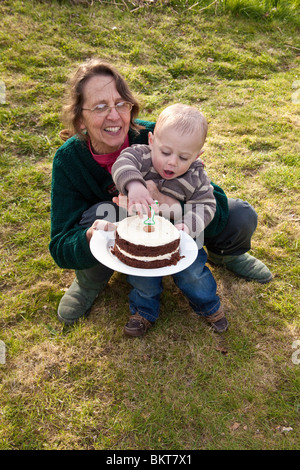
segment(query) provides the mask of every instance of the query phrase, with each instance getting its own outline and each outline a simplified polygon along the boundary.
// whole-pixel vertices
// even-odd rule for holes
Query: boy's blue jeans
[[[219,298],[216,294],[216,283],[209,269],[205,265],[207,258],[205,250],[203,248],[198,251],[198,257],[191,266],[180,272],[172,276],[175,283],[189,301],[190,305],[195,312],[200,315],[207,316],[214,314],[220,307],[220,302]],[[140,277],[128,275],[126,280],[131,284],[132,289],[129,295],[129,305],[131,314],[139,313],[143,317],[153,323],[158,317],[160,309],[160,297],[163,289],[162,284],[162,277]]]

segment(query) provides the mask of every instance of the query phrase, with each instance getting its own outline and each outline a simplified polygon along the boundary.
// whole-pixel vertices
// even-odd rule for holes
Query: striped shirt
[[[184,204],[184,212],[181,220],[176,220],[175,223],[184,223],[190,229],[190,234],[193,238],[198,237],[212,220],[216,211],[216,201],[213,192],[213,188],[205,170],[203,162],[199,159],[193,162],[187,172],[177,178],[167,180],[162,178],[153,167],[151,150],[149,145],[141,144],[136,144],[122,151],[112,168],[112,176],[118,190],[123,194],[127,195],[126,187],[129,182],[135,180],[139,181],[146,186],[146,181],[151,180],[155,183],[159,191],[163,194],[171,197]]]

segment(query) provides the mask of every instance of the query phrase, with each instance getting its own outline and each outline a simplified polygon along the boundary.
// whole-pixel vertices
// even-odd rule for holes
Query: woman
[[[118,195],[110,173],[111,167],[122,149],[136,143],[148,143],[148,133],[153,131],[155,123],[137,120],[139,106],[125,81],[114,67],[97,59],[93,59],[79,66],[71,81],[69,101],[64,109],[65,119],[72,136],[57,150],[53,163],[51,205],[51,241],[49,247],[52,256],[59,267],[75,270],[76,278],[61,300],[58,310],[59,319],[65,323],[70,324],[82,317],[87,315],[95,299],[104,288],[113,273],[110,269],[98,263],[90,252],[89,243],[94,230],[100,222],[102,228],[108,228],[104,221],[95,221],[99,212],[99,203],[118,202]],[[267,282],[273,277],[265,265],[247,253],[250,248],[251,237],[256,227],[257,219],[256,213],[248,203],[238,200],[228,200],[221,188],[213,184],[217,207],[216,215],[205,231],[205,244],[208,250],[209,259],[216,264],[224,264],[235,273],[246,278],[260,282]],[[161,283],[153,285],[153,278],[138,278],[131,275],[128,279],[133,287],[130,297],[132,303],[130,307],[132,317],[126,331],[133,336],[144,334],[151,325],[153,318],[153,309],[157,309],[161,288]],[[208,305],[210,301],[210,321],[218,332],[228,328],[221,311],[218,297],[213,293],[213,299],[208,299],[205,308],[196,312],[207,317]],[[159,203],[173,205],[175,201],[158,193],[156,188],[148,186]],[[186,282],[190,271],[184,270],[184,279],[174,279],[177,285]],[[146,298],[150,292],[154,294],[150,298]],[[215,289],[211,280],[211,290]]]

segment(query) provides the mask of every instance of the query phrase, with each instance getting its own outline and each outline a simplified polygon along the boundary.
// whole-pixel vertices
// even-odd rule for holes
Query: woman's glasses
[[[118,113],[123,114],[130,112],[133,106],[133,104],[129,102],[120,102],[113,106],[109,106],[103,103],[97,105],[93,108],[82,108],[82,110],[87,110],[92,112],[98,115],[105,115],[109,114],[112,109],[115,108]]]

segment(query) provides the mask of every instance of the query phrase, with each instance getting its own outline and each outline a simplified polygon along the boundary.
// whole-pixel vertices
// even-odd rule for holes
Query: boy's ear
[[[198,154],[196,158],[197,161],[197,159],[201,160],[201,161],[204,165],[203,159],[202,161],[201,156],[204,152],[205,151],[201,149],[201,150]]]
[[[149,130],[148,137],[148,143],[150,147],[153,145],[153,139],[154,137],[152,132],[150,131]]]

